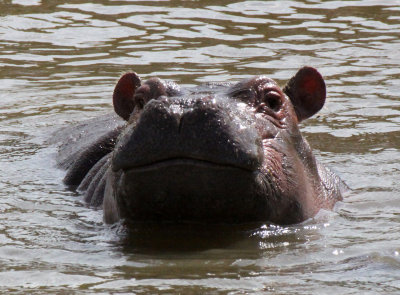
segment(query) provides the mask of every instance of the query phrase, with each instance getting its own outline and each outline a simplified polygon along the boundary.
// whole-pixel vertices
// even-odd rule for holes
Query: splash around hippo
[[[91,206],[103,208],[105,223],[114,223],[121,220],[131,223],[142,222],[228,223],[269,222],[280,224],[297,223],[314,216],[321,208],[331,209],[336,202],[342,199],[342,191],[345,186],[341,179],[316,160],[309,145],[300,132],[298,123],[316,114],[324,106],[326,95],[325,83],[319,72],[311,67],[303,67],[290,79],[282,90],[273,79],[263,76],[257,76],[234,83],[211,83],[184,90],[174,83],[155,78],[142,82],[136,73],[126,73],[119,80],[115,87],[113,98],[114,111],[123,119],[108,118],[74,127],[76,134],[92,134],[84,138],[70,137],[60,149],[59,164],[68,171],[63,181],[68,185],[75,186],[84,193],[86,202]]]

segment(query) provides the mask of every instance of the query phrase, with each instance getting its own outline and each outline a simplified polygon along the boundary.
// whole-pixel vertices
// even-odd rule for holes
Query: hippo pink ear
[[[318,112],[324,105],[326,97],[326,89],[324,80],[319,72],[315,68],[306,66],[302,68],[291,78],[283,89],[284,93],[289,97],[295,109],[299,122],[312,116]]]
[[[133,72],[128,72],[130,73],[126,73],[120,78],[115,87],[113,95],[113,104],[115,112],[126,121],[129,119],[130,115],[133,111],[135,106],[134,101],[134,95],[137,89],[141,84],[140,79],[137,74]]]

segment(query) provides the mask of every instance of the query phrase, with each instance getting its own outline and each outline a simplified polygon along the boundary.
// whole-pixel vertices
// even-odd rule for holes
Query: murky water
[[[98,1],[91,3],[83,1],[0,0],[0,293],[9,294],[124,294],[128,293],[199,294],[400,294],[400,1],[221,1]],[[144,78],[157,75],[187,85],[210,81],[236,80],[258,74],[267,74],[282,84],[303,65],[316,66],[325,77],[328,91],[328,102],[318,116],[303,123],[303,132],[314,148],[319,159],[337,171],[354,191],[331,212],[321,212],[311,221],[288,227],[263,226],[257,229],[224,229],[224,234],[200,230],[193,242],[198,246],[191,249],[179,228],[170,231],[160,230],[162,245],[146,239],[146,230],[127,242],[120,230],[102,224],[102,213],[83,206],[79,195],[67,190],[61,182],[64,172],[55,168],[54,148],[46,143],[51,133],[58,128],[112,111],[111,96],[115,81],[123,71],[135,70]],[[176,249],[167,239],[176,241]]]

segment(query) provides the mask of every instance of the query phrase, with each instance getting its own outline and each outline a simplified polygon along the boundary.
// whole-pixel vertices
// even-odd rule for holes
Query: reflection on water
[[[170,294],[217,293],[310,294],[328,292],[342,294],[397,294],[400,289],[399,207],[400,187],[400,40],[400,1],[359,0],[347,1],[120,1],[14,1],[0,0],[0,194],[0,290],[4,293],[115,293],[165,293]],[[322,211],[313,219],[302,224],[286,227],[264,225],[247,228],[140,228],[137,235],[127,235],[116,226],[107,226],[102,223],[102,213],[85,207],[78,195],[65,189],[61,182],[64,172],[54,168],[54,148],[47,145],[49,134],[60,127],[112,111],[111,96],[114,84],[122,72],[133,70],[145,78],[155,75],[189,85],[203,82],[235,80],[264,73],[283,85],[302,65],[311,65],[319,69],[326,79],[329,100],[319,115],[302,124],[304,134],[313,146],[318,157],[339,173],[353,189],[352,193],[331,212]]]

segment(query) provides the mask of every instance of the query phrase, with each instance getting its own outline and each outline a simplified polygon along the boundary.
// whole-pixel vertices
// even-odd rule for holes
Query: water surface
[[[82,1],[0,0],[0,292],[10,294],[124,294],[128,293],[197,294],[398,294],[400,290],[400,48],[400,1],[221,1]],[[259,74],[268,75],[283,85],[303,64],[317,67],[326,79],[328,100],[320,114],[302,123],[303,133],[313,147],[318,158],[339,173],[353,190],[332,212],[322,211],[313,219],[294,226],[282,227],[265,224],[256,228],[224,229],[224,235],[200,230],[198,237],[191,237],[198,247],[187,249],[181,230],[159,231],[165,243],[155,247],[151,239],[146,241],[146,230],[129,242],[120,229],[102,224],[102,213],[83,206],[80,196],[62,185],[64,172],[55,168],[55,148],[47,143],[51,133],[61,127],[110,112],[113,87],[122,72],[134,70],[144,78],[158,76],[188,86],[210,81],[233,81]],[[174,248],[167,239],[176,239],[179,247]]]

